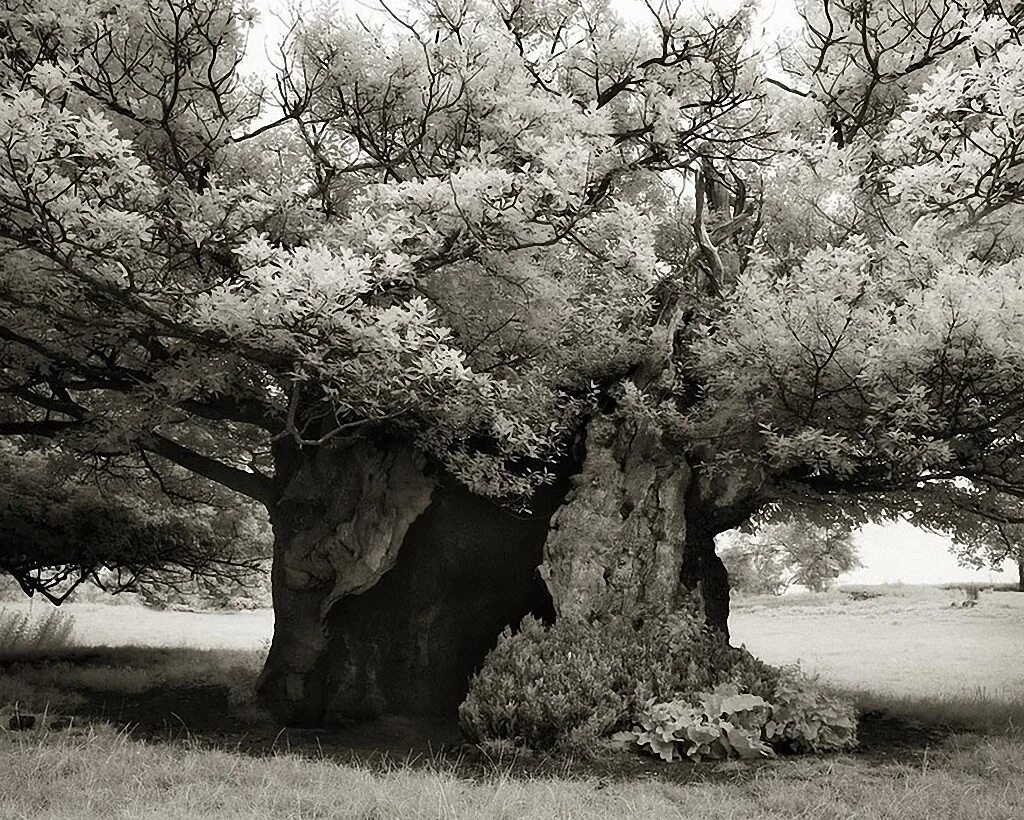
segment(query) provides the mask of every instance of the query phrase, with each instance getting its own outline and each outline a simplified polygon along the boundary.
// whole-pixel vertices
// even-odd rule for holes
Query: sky
[[[905,521],[885,526],[867,525],[856,537],[862,567],[839,578],[838,584],[872,584],[885,583],[932,584],[956,581],[971,581],[979,583],[1017,583],[1016,566],[1007,560],[1001,573],[991,570],[978,571],[959,566],[950,550],[951,542],[942,536],[919,529]]]
[[[987,570],[977,571],[959,565],[950,550],[951,542],[944,537],[918,529],[906,521],[884,526],[869,525],[858,534],[857,540],[862,567],[841,577],[838,583],[859,584],[894,583],[927,584],[961,581],[990,582],[1016,582],[1016,568],[1008,560],[1002,572]],[[248,53],[242,71],[263,74],[271,72],[269,59],[287,28],[286,22],[297,0],[253,0],[260,16],[250,35]],[[794,0],[762,0],[760,27],[766,38],[794,26],[798,23]],[[335,0],[332,5],[340,12],[368,17],[373,15],[376,4],[371,0]],[[641,0],[618,0],[625,17],[646,13]],[[720,8],[735,4],[737,0],[719,0],[702,3]],[[403,4],[402,0],[393,0],[392,7],[399,10]]]

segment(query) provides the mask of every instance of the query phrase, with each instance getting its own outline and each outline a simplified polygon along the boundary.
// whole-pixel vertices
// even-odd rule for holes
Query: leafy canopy
[[[272,456],[283,448],[324,446],[352,435],[401,437],[414,443],[479,493],[526,496],[600,394],[615,398],[619,411],[654,417],[704,481],[737,476],[727,491],[752,511],[774,499],[855,493],[869,505],[911,505],[910,496],[957,498],[968,508],[972,492],[1024,493],[1021,439],[1024,351],[1021,226],[1024,61],[1020,4],[969,0],[824,0],[805,4],[806,29],[776,56],[751,31],[753,3],[721,15],[666,0],[627,20],[603,0],[420,0],[406,16],[380,14],[367,23],[322,11],[297,22],[281,54],[272,89],[237,73],[254,10],[225,0],[1,0],[0,31],[0,434],[46,438],[96,459],[149,456],[157,474],[172,463],[271,505],[281,491]]]
[[[83,582],[89,581],[109,591],[142,591],[148,600],[171,596],[192,588],[210,589],[252,586],[271,551],[268,527],[254,508],[215,486],[199,486],[184,473],[164,477],[162,489],[146,482],[147,468],[128,459],[105,460],[101,469],[54,448],[27,449],[7,440],[0,442],[0,571],[13,577],[28,595],[39,593],[59,605]]]

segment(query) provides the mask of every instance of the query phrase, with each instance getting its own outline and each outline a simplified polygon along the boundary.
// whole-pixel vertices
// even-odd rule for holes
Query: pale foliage
[[[733,589],[753,593],[781,594],[796,584],[815,592],[824,592],[832,586],[840,575],[860,565],[851,531],[837,525],[817,526],[805,520],[783,520],[763,522],[752,532],[734,532],[722,535],[718,542],[718,551],[729,573],[730,584]]]
[[[778,65],[760,60],[751,44],[746,3],[733,17],[702,16],[670,2],[655,6],[644,25],[627,24],[604,2],[421,2],[400,20],[381,13],[366,27],[323,11],[295,25],[273,91],[243,83],[236,71],[252,9],[222,0],[78,2],[6,0],[0,6],[0,320],[3,433],[56,435],[68,447],[117,454],[150,452],[266,501],[273,441],[315,446],[352,435],[396,435],[412,440],[479,493],[527,496],[601,394],[619,399],[621,411],[660,418],[690,464],[711,480],[721,470],[747,477],[734,494],[750,510],[787,494],[911,490],[959,476],[1007,491],[1024,491],[1018,431],[1024,387],[1024,310],[1020,225],[1024,65],[1018,5],[887,0],[826,2],[807,9],[809,28]]]

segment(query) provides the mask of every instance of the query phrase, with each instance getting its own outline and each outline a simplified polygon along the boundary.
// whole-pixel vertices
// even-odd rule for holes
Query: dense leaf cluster
[[[191,498],[175,501],[156,488],[147,490],[142,476],[102,476],[84,471],[79,462],[53,450],[27,450],[0,441],[0,567],[0,571],[14,577],[28,594],[40,593],[57,603],[65,599],[81,582],[90,581],[113,591],[148,589],[147,594],[161,598],[196,586],[243,587],[260,569],[269,547],[266,525],[251,506],[215,496],[197,501]]]
[[[784,668],[774,689],[761,696],[742,692],[734,683],[719,684],[712,690],[665,702],[648,702],[638,718],[638,725],[616,737],[621,741],[638,745],[669,762],[687,758],[695,760],[735,757],[752,758],[773,756],[777,751],[818,753],[850,750],[857,745],[857,717],[852,704],[844,698],[829,693],[796,668]]]

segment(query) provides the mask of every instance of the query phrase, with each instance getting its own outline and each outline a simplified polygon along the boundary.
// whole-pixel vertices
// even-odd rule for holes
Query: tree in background
[[[1015,564],[1018,575],[1018,590],[1024,593],[1024,523],[993,523],[987,529],[985,541],[977,540],[970,543],[955,543],[954,548],[961,564],[979,569],[989,568],[998,571],[1002,570],[1007,560]]]
[[[731,585],[734,590],[757,594],[782,594],[795,584],[805,587],[813,592],[824,592],[831,588],[840,575],[860,566],[852,533],[837,527],[817,526],[804,522],[770,523],[749,533],[740,531],[725,536],[719,554],[728,570]]]
[[[981,569],[989,568],[1000,572],[1008,560],[1015,564],[1018,572],[1018,589],[1024,593],[1024,505],[1017,495],[1001,491],[975,488],[957,493],[955,497],[917,498],[914,523],[951,537],[953,541],[953,551],[961,565]]]
[[[571,620],[645,608],[672,610],[694,596],[712,627],[728,633],[728,580],[713,539],[776,503],[821,505],[860,521],[991,490],[1024,493],[1024,303],[1021,220],[1024,53],[1019,3],[840,0],[805,4],[806,30],[775,62],[760,59],[746,3],[734,13],[694,13],[686,3],[651,4],[642,23],[628,23],[604,0],[425,0],[374,25],[317,12],[296,23],[281,51],[274,95],[237,75],[252,9],[223,0],[0,0],[0,433],[29,448],[58,447],[92,470],[127,461],[150,467],[157,482],[185,470],[263,505],[273,526],[275,636],[261,684],[262,698],[284,722],[314,724],[381,711],[447,709],[502,627],[532,610]],[[25,544],[23,575],[56,559]],[[66,564],[76,564],[81,545],[65,542]]]

